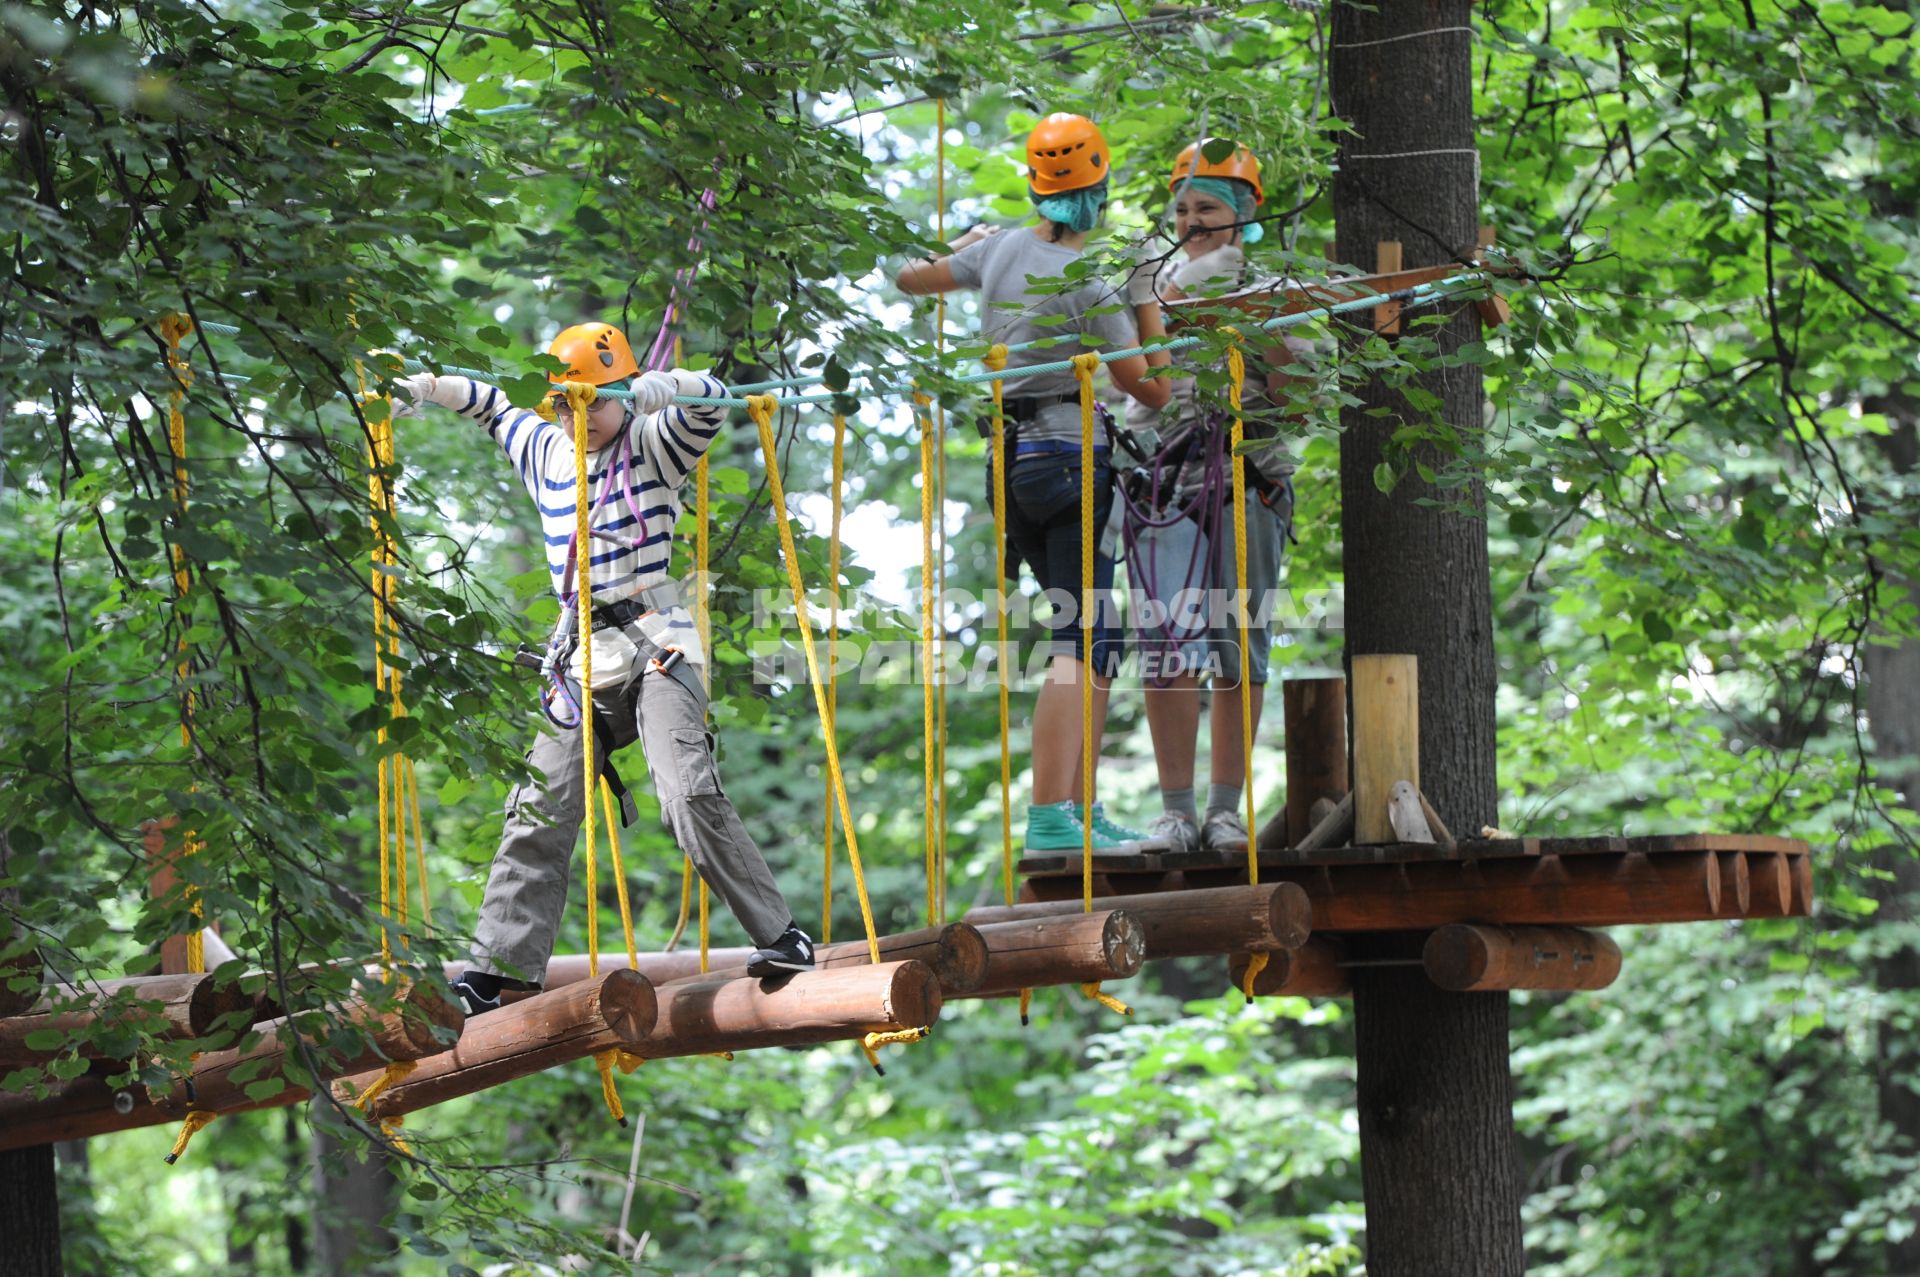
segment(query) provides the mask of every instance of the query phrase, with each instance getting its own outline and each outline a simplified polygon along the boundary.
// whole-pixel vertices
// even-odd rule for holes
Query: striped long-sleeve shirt
[[[591,528],[616,535],[621,543],[591,537],[591,581],[596,605],[627,597],[669,581],[673,529],[681,511],[680,487],[719,434],[727,409],[716,405],[672,406],[630,426],[628,440],[619,440],[588,457]],[[513,406],[498,387],[460,377],[439,377],[432,398],[477,421],[510,459],[539,510],[551,582],[556,595],[570,596],[575,583],[567,579],[569,546],[576,530],[576,463],[572,430]],[[726,387],[710,378],[687,374],[685,392],[703,397],[724,397]]]

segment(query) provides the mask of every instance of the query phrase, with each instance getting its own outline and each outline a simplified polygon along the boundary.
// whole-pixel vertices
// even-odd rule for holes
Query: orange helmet
[[[1264,194],[1260,179],[1260,165],[1253,153],[1244,146],[1237,146],[1233,154],[1218,162],[1207,160],[1201,152],[1216,139],[1208,138],[1199,143],[1190,144],[1180,152],[1174,164],[1169,190],[1177,190],[1181,183],[1191,177],[1208,177],[1234,179],[1248,183],[1253,190],[1256,205],[1264,203]],[[1196,157],[1200,163],[1195,168]]]
[[[569,364],[565,373],[549,374],[551,382],[576,381],[599,386],[637,376],[639,369],[628,340],[620,330],[606,323],[592,322],[569,327],[558,334],[550,345],[548,353]]]
[[[1085,116],[1056,112],[1040,120],[1027,140],[1028,180],[1033,191],[1043,197],[1092,187],[1107,179],[1111,165],[1110,149],[1098,128]]]

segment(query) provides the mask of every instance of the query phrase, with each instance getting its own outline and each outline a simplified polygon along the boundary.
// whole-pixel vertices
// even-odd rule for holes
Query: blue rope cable
[[[1273,317],[1256,325],[1256,331],[1271,332],[1306,323],[1313,319],[1372,308],[1384,301],[1420,302],[1449,287],[1486,282],[1482,272],[1471,271],[1385,293],[1375,293]],[[824,384],[818,376],[744,384],[730,388],[741,393],[722,397],[674,396],[672,403],[683,405],[745,407],[747,393]],[[1009,383],[1030,377],[1072,371],[1071,358],[1011,369],[964,374],[951,379],[959,385],[974,385],[1000,381]],[[1097,359],[1102,365],[1133,356],[1187,349],[1204,344],[1204,337],[1191,336],[1103,353]],[[826,404],[845,401],[847,394],[829,393],[783,398],[780,406]],[[498,374],[485,370],[442,366],[438,372],[492,382]],[[899,372],[907,380],[911,369],[873,369],[851,374],[869,381]],[[195,325],[199,330],[218,335],[239,335],[237,326],[209,322]],[[424,362],[400,357],[401,368],[410,371],[432,371]],[[8,339],[45,350],[51,343],[8,334]],[[632,399],[632,391],[603,389],[600,396],[617,399]],[[1008,350],[1028,349],[1065,338],[1043,338],[1012,347]],[[223,374],[223,379],[238,382],[251,380],[241,374]]]

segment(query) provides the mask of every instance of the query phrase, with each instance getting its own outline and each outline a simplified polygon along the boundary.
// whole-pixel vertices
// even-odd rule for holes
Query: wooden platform
[[[1450,847],[1427,842],[1335,847],[1302,853],[1286,849],[1262,851],[1258,858],[1261,881],[1296,882],[1312,899],[1314,934],[1431,929],[1455,923],[1600,926],[1808,915],[1812,904],[1810,848],[1800,840],[1755,835],[1679,834],[1630,837],[1465,839]],[[1094,856],[1095,894],[1117,896],[1235,885],[1248,880],[1245,854],[1151,852]],[[1076,899],[1082,890],[1082,858],[1075,853],[1047,853],[1022,859],[1027,899]]]

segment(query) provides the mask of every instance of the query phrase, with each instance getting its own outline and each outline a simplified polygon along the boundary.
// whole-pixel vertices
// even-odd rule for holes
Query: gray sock
[[[1162,789],[1161,794],[1164,811],[1185,817],[1197,825],[1199,821],[1193,786],[1180,789]]]
[[[1208,789],[1207,810],[1209,815],[1218,811],[1234,812],[1238,810],[1243,790],[1241,785],[1233,784],[1209,783]]]

